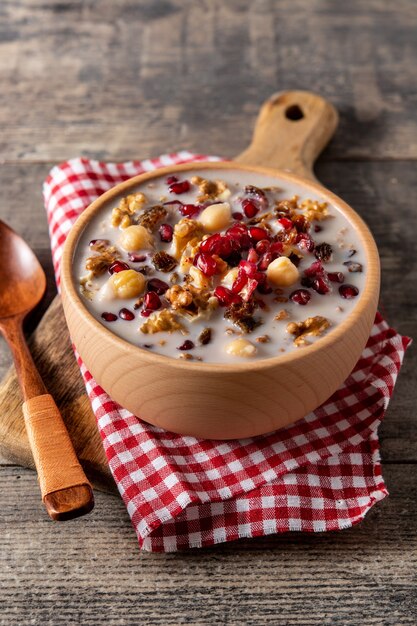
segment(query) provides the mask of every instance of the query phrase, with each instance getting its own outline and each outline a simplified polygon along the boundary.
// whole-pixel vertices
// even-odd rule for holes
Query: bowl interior
[[[160,359],[160,363],[173,362],[172,358],[144,350],[119,337],[99,323],[85,306],[75,285],[74,264],[77,246],[82,243],[91,220],[107,207],[116,205],[121,198],[158,178],[165,178],[169,175],[192,171],[192,175],[202,175],[210,173],[212,177],[226,176],[226,171],[250,174],[250,183],[259,186],[274,184],[285,189],[285,198],[295,194],[315,200],[326,201],[344,215],[358,234],[366,256],[366,267],[365,286],[351,313],[328,334],[308,348],[309,352],[325,348],[335,342],[368,308],[370,303],[375,303],[375,292],[379,290],[379,260],[376,246],[368,227],[354,210],[341,199],[317,183],[311,182],[290,173],[258,167],[245,166],[231,162],[201,162],[161,168],[135,177],[112,188],[97,199],[83,212],[70,232],[65,245],[61,267],[62,290],[81,314],[87,319],[91,332],[105,333],[108,339],[125,351],[140,351],[143,359],[154,363]],[[292,352],[247,363],[227,364],[227,369],[260,369],[270,366],[275,362],[293,361],[302,358],[302,350]],[[218,363],[197,362],[174,359],[176,366],[187,368],[211,369],[220,367]]]

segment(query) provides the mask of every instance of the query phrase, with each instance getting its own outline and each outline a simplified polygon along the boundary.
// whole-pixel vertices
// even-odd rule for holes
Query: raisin
[[[207,345],[211,340],[212,332],[211,328],[206,327],[202,330],[198,338],[199,343],[202,345]]]
[[[361,264],[356,262],[351,261],[347,261],[343,263],[348,269],[349,272],[353,273],[362,272],[363,268]]]
[[[152,258],[152,262],[157,270],[164,272],[170,272],[176,267],[177,263],[176,259],[164,251],[160,251],[155,254]]]
[[[331,260],[332,255],[333,251],[331,245],[325,242],[322,243],[317,245],[316,246],[314,251],[315,257],[321,261],[326,262],[327,262]]]
[[[162,220],[165,219],[168,213],[166,208],[161,205],[155,205],[146,210],[138,219],[138,224],[146,228],[150,231],[153,231]]]
[[[253,313],[256,306],[251,302],[234,303],[227,308],[224,314],[225,319],[229,319],[246,333],[252,332],[261,322],[253,317]]]

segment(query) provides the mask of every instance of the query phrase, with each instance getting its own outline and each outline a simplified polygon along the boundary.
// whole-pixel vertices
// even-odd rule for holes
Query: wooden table
[[[247,144],[259,104],[274,91],[291,88],[311,89],[330,99],[341,112],[340,130],[317,166],[319,178],[356,208],[370,224],[379,246],[383,271],[381,310],[401,333],[417,336],[415,309],[417,211],[416,172],[417,143],[415,70],[417,6],[413,0],[330,3],[317,0],[208,0],[198,3],[186,0],[51,1],[2,2],[0,9],[0,141],[2,158],[0,216],[23,235],[33,247],[47,270],[49,287],[44,309],[55,293],[40,183],[54,163],[79,154],[113,161],[152,156],[181,148],[233,156]],[[3,463],[0,472],[0,623],[17,625],[210,624],[397,625],[416,624],[416,461],[416,349],[410,349],[394,397],[381,430],[384,473],[392,496],[374,508],[361,525],[340,533],[310,536],[296,533],[236,543],[184,554],[157,555],[140,553],[125,508],[117,497],[96,493],[96,509],[90,516],[64,525],[53,524],[42,510],[34,472]],[[11,363],[6,346],[1,342],[0,373]],[[39,311],[28,326],[33,327],[41,316]]]

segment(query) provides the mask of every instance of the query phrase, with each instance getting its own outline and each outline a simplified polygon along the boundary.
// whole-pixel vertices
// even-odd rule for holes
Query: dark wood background
[[[48,294],[41,308],[28,323],[32,329],[55,293],[46,224],[40,186],[52,164],[76,155],[113,160],[144,158],[180,148],[232,157],[246,146],[259,105],[274,91],[292,88],[311,89],[334,102],[342,116],[338,134],[317,165],[318,178],[353,205],[370,225],[379,246],[383,272],[381,308],[390,323],[403,333],[416,337],[417,137],[416,102],[417,3],[413,0],[329,2],[324,0],[201,0],[105,0],[99,1],[5,0],[0,3],[0,217],[23,235],[35,250],[48,273]],[[177,555],[140,554],[125,508],[115,496],[97,493],[95,511],[86,518],[60,525],[50,522],[41,507],[34,473],[2,462],[0,476],[0,624],[98,625],[135,624],[192,624],[393,625],[416,625],[417,505],[416,351],[411,347],[381,432],[384,473],[392,496],[374,508],[362,524],[348,531],[323,535],[286,534]],[[0,375],[11,362],[4,343],[0,343]]]

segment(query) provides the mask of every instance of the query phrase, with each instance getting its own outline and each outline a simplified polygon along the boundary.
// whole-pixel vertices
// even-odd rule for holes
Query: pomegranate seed
[[[270,250],[270,243],[267,239],[263,239],[259,241],[256,244],[255,248],[257,253],[261,255]]]
[[[314,231],[317,233],[322,231],[324,229],[319,225],[315,225],[314,227]]]
[[[239,264],[239,267],[243,269],[248,276],[252,278],[256,276],[257,270],[257,266],[255,263],[245,260],[241,260]]]
[[[153,311],[150,309],[143,309],[140,313],[141,316],[145,317],[149,317]]]
[[[242,213],[238,212],[234,212],[233,214],[232,212],[232,216],[234,220],[238,220],[239,221],[243,220],[244,216]]]
[[[299,233],[297,237],[297,240],[298,246],[301,250],[305,250],[309,252],[313,251],[315,247],[315,243],[314,242],[308,233]]]
[[[200,208],[198,205],[190,204],[185,204],[180,207],[179,210],[182,215],[186,217],[191,218],[197,214],[200,210]]]
[[[329,286],[327,281],[325,280],[323,276],[317,276],[317,277],[313,279],[311,286],[315,291],[321,295],[323,295],[327,294],[330,290],[330,286]]]
[[[250,278],[248,278],[247,284],[246,284],[241,293],[241,295],[244,301],[248,302],[258,285],[258,281],[254,279]]]
[[[270,247],[270,251],[274,259],[281,255],[283,251],[284,247],[282,242],[276,241],[278,242],[273,242]]]
[[[98,244],[100,244],[104,246],[106,246],[110,243],[109,240],[105,239],[103,239],[97,238],[99,239],[94,239],[89,242],[89,246],[92,247]]]
[[[173,184],[174,183],[178,182],[178,178],[176,176],[172,175],[173,176],[169,176],[166,180],[166,184],[169,185]]]
[[[248,252],[247,260],[252,263],[257,263],[259,259],[259,257],[255,249],[254,248],[250,248]]]
[[[109,266],[108,270],[111,275],[115,273],[130,269],[129,265],[127,263],[120,261],[115,261]]]
[[[138,262],[142,262],[146,261],[147,257],[146,255],[140,255],[132,252],[128,252],[128,257],[130,261],[135,263]]]
[[[229,289],[223,286],[219,286],[215,289],[214,294],[218,299],[221,306],[229,306],[234,303],[241,303],[242,301],[239,295],[235,294]]]
[[[252,218],[259,212],[259,208],[255,203],[254,201],[248,199],[244,199],[243,201],[242,199],[242,207],[247,218]]]
[[[186,181],[180,181],[182,182],[175,181],[169,184],[169,192],[179,195],[188,192],[190,188],[190,184],[189,181],[185,180]]]
[[[101,318],[108,322],[112,322],[117,320],[118,318],[116,317],[118,316],[113,313],[108,312],[104,312],[101,314]]]
[[[301,215],[294,217],[293,224],[298,232],[300,233],[304,233],[307,231],[308,227],[308,223],[305,217]]]
[[[250,227],[249,230],[250,235],[252,239],[256,242],[267,239],[268,237],[268,233],[265,229],[258,227]]]
[[[343,283],[344,281],[344,274],[341,272],[332,272],[327,274],[330,281],[339,283]]]
[[[261,258],[258,264],[258,269],[262,271],[265,271],[273,259],[273,254],[269,251],[267,251]]]
[[[236,294],[240,292],[246,284],[248,280],[248,277],[246,273],[243,269],[244,268],[240,268],[239,267],[237,276],[231,287],[231,291]]]
[[[171,242],[173,237],[173,227],[169,224],[163,223],[165,224],[161,224],[158,231],[162,242]]]
[[[126,308],[122,308],[119,312],[119,317],[124,320],[129,321],[131,321],[136,318],[133,312]]]
[[[293,226],[293,221],[288,218],[283,217],[278,220],[278,222],[282,225],[285,230],[290,230]]]
[[[273,291],[272,287],[269,286],[266,275],[265,274],[261,274],[258,278],[258,284],[257,288],[258,292],[264,294],[268,294],[272,292]]]
[[[161,301],[157,293],[153,291],[149,291],[145,294],[144,299],[144,309],[148,309],[152,311],[155,310],[159,309],[161,305]]]
[[[245,186],[245,190],[246,195],[252,197],[257,203],[262,210],[266,210],[268,207],[268,200],[266,195],[264,191],[258,187],[251,185]]]
[[[217,264],[215,259],[207,253],[201,252],[195,256],[193,264],[207,276],[212,276],[217,273]]]
[[[232,244],[229,238],[218,233],[216,233],[200,243],[200,251],[211,254],[215,254],[219,256],[224,259],[228,258],[232,252]]]
[[[300,305],[307,305],[311,298],[311,295],[309,291],[305,289],[299,289],[297,290],[296,290],[290,294],[290,299],[294,302]]]
[[[342,297],[346,299],[351,299],[357,296],[359,292],[358,288],[356,286],[349,284],[344,284],[339,287],[339,292]]]
[[[153,278],[148,281],[147,286],[147,290],[150,292],[154,292],[158,295],[162,295],[169,289],[169,285],[163,281],[157,278]]]
[[[195,347],[194,343],[190,340],[185,340],[183,344],[182,345],[177,347],[177,350],[185,350],[185,351],[193,349]]]
[[[251,241],[247,227],[243,223],[236,223],[226,231],[226,236],[230,241],[232,246],[235,251],[246,250],[251,247]]]
[[[310,277],[314,277],[317,275],[321,275],[321,277],[324,273],[324,269],[320,261],[319,260],[314,262],[313,262],[311,266],[304,271],[305,276]]]

